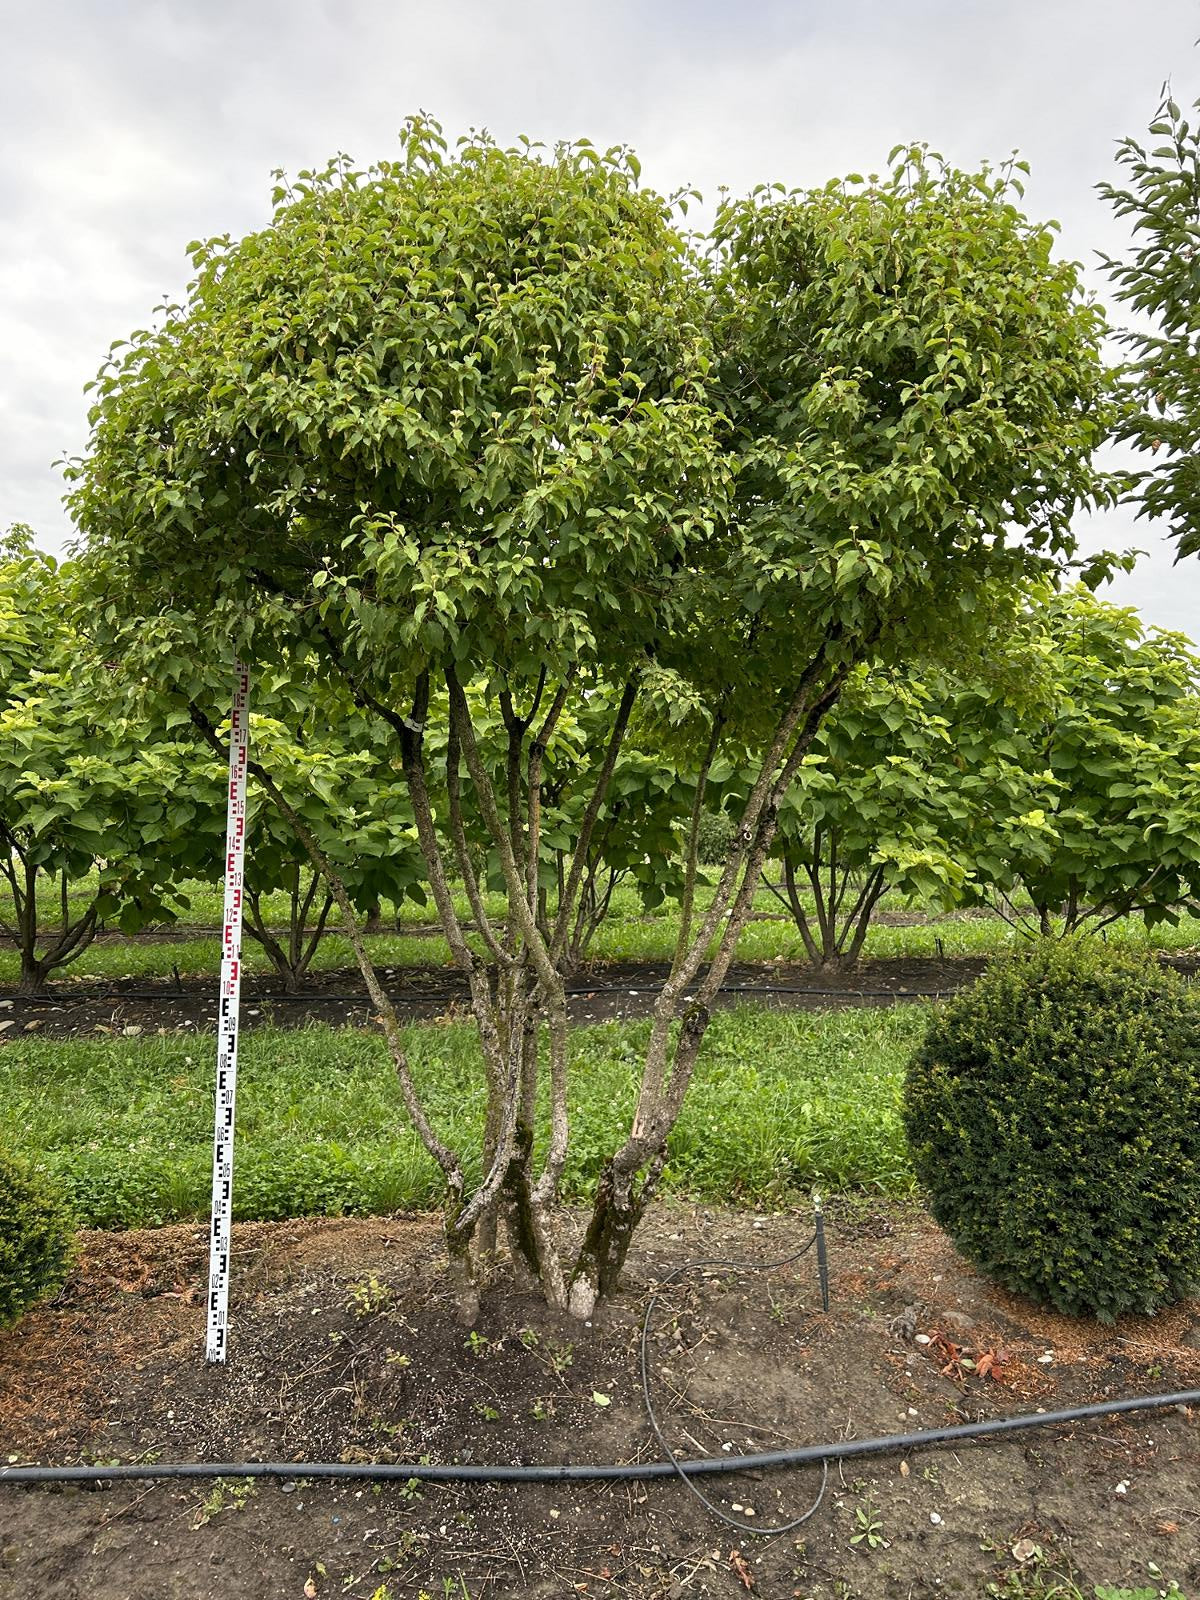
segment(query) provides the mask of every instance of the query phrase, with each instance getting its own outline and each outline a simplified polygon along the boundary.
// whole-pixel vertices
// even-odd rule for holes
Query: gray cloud
[[[1090,285],[1105,298],[1096,252],[1120,253],[1127,241],[1092,186],[1111,173],[1115,140],[1144,128],[1170,75],[1181,101],[1200,93],[1195,0],[1160,0],[1149,8],[1124,0],[910,0],[910,4],[700,0],[512,1],[500,8],[475,0],[210,0],[203,7],[177,0],[43,0],[6,26],[7,113],[0,141],[0,522],[28,520],[51,547],[70,538],[52,460],[84,447],[87,403],[83,391],[113,340],[146,323],[160,297],[180,294],[189,274],[183,248],[190,238],[247,231],[268,220],[271,169],[311,167],[341,149],[365,163],[391,153],[404,115],[425,107],[455,133],[486,125],[500,139],[588,136],[601,145],[629,142],[639,150],[646,180],[665,190],[689,181],[714,198],[722,184],[740,192],[761,181],[815,184],[838,172],[879,170],[894,143],[923,138],[959,165],[1001,159],[1017,146],[1034,167],[1025,202],[1032,215],[1059,218],[1063,252],[1085,264]],[[1152,556],[1110,593],[1157,623],[1200,634],[1200,561],[1174,568],[1161,532],[1119,511],[1080,530],[1087,544],[1142,544]]]

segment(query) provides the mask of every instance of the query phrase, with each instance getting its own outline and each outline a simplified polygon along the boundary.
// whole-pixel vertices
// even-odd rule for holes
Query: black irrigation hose
[[[1200,1405],[1200,1388],[1100,1403],[1053,1412],[1017,1415],[981,1422],[859,1440],[845,1440],[778,1451],[690,1460],[621,1464],[509,1465],[292,1462],[161,1463],[136,1465],[58,1467],[34,1466],[0,1466],[0,1483],[108,1482],[122,1480],[242,1478],[389,1480],[432,1482],[535,1483],[610,1481],[645,1481],[676,1476],[680,1467],[690,1476],[723,1475],[774,1468],[804,1466],[897,1451],[908,1451],[1020,1431],[1160,1408]]]
[[[203,1001],[208,997],[179,990],[160,989],[153,991],[98,990],[28,996],[3,996],[4,1004],[55,1008],[93,1001]],[[811,988],[803,985],[727,984],[720,986],[719,993],[750,993],[823,997],[907,999],[924,998],[938,999],[950,997],[954,990]],[[316,1005],[339,1003],[372,1004],[365,991],[329,994],[318,991],[293,994],[243,994],[243,1003]],[[611,995],[660,994],[664,985],[615,985],[570,988],[565,991],[567,998],[595,998]],[[465,988],[457,991],[394,992],[389,998],[402,1004],[439,1003],[470,999]]]
[[[239,1461],[210,1463],[190,1462],[81,1466],[0,1465],[0,1484],[96,1483],[185,1479],[244,1478],[469,1483],[629,1482],[681,1477],[694,1495],[725,1521],[751,1535],[774,1535],[781,1530],[734,1521],[707,1500],[690,1480],[694,1477],[813,1465],[822,1466],[822,1484],[814,1505],[788,1528],[808,1520],[822,1500],[830,1462],[896,1451],[908,1451],[1147,1410],[1200,1405],[1200,1389],[1126,1398],[1050,1412],[1023,1413],[992,1420],[858,1440],[840,1440],[777,1451],[682,1460],[675,1456],[661,1432],[650,1394],[647,1347],[652,1313],[658,1298],[657,1290],[648,1303],[643,1323],[640,1352],[643,1393],[652,1429],[669,1459],[643,1463],[531,1465]],[[829,1306],[822,1217],[818,1201],[814,1236],[798,1251],[780,1261],[764,1263],[688,1261],[670,1274],[664,1284],[701,1265],[719,1265],[745,1270],[770,1270],[799,1259],[816,1241],[823,1306]]]

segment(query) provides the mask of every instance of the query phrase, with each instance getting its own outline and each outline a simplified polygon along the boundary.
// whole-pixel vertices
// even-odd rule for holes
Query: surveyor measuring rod
[[[233,1153],[240,990],[247,768],[249,741],[249,670],[237,661],[230,719],[223,936],[218,1014],[206,1361],[224,1364],[227,1352],[229,1276],[232,1214]]]

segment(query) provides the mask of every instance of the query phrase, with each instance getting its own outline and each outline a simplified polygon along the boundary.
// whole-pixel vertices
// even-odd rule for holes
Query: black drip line
[[[151,991],[117,990],[86,990],[30,996],[8,995],[0,998],[2,1004],[55,1009],[82,1003],[131,1001],[172,1003],[206,1001],[208,996],[177,990],[158,989]],[[747,984],[721,984],[718,994],[748,993],[787,996],[838,997],[848,999],[941,999],[951,997],[955,990],[815,988],[801,985]],[[369,1007],[374,1003],[365,991],[330,994],[315,990],[305,993],[255,994],[243,992],[241,1003],[263,1005],[299,1004],[314,1007],[326,1004],[353,1003]],[[644,985],[630,984],[567,988],[564,993],[568,999],[661,994],[664,984]],[[470,1002],[466,988],[441,991],[400,991],[389,994],[388,999],[407,1006],[457,1001]]]
[[[125,1481],[249,1479],[508,1484],[522,1485],[571,1482],[642,1482],[678,1477],[712,1514],[746,1535],[773,1537],[802,1525],[816,1512],[824,1496],[830,1463],[888,1453],[912,1451],[1151,1410],[1200,1406],[1200,1389],[1139,1396],[1046,1412],[1024,1413],[989,1420],[857,1440],[845,1439],[775,1451],[682,1460],[673,1452],[663,1434],[652,1400],[648,1349],[652,1318],[663,1289],[691,1270],[708,1267],[742,1270],[775,1270],[801,1258],[816,1243],[823,1309],[828,1310],[828,1275],[822,1212],[817,1200],[815,1232],[801,1249],[777,1261],[756,1264],[718,1259],[690,1260],[672,1271],[652,1292],[643,1319],[640,1349],[641,1383],[651,1429],[668,1459],[640,1463],[520,1464],[235,1461],[231,1462],[182,1462],[85,1466],[0,1465],[0,1484],[35,1486],[58,1483],[87,1483],[105,1487]],[[814,1502],[804,1514],[781,1526],[765,1526],[733,1519],[699,1490],[693,1478],[816,1465],[822,1467],[822,1481]]]

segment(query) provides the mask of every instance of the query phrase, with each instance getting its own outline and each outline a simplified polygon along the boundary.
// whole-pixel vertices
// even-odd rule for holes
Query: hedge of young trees
[[[1098,929],[1135,912],[1149,924],[1175,919],[1200,891],[1200,658],[1179,635],[1144,629],[1135,612],[1112,605],[1079,587],[1060,593],[1037,591],[1013,624],[953,670],[935,661],[904,677],[894,670],[860,675],[828,720],[786,799],[775,847],[785,900],[814,965],[852,965],[861,950],[874,908],[889,891],[943,907],[989,905],[1024,931],[1052,935]]]
[[[14,942],[21,958],[20,994],[33,995],[82,956],[104,924],[129,932],[187,917],[187,883],[212,876],[224,853],[227,780],[218,733],[211,727],[215,751],[202,739],[189,713],[161,698],[132,716],[116,665],[98,656],[70,622],[75,573],[35,551],[29,530],[16,529],[0,549],[0,905],[0,930]],[[425,892],[411,809],[395,775],[378,764],[369,728],[361,717],[333,721],[309,693],[266,681],[256,686],[261,711],[251,715],[254,748],[286,782],[297,806],[342,875],[358,908]],[[305,976],[328,918],[331,898],[290,824],[253,784],[248,797],[247,930],[264,947],[287,988],[295,989]],[[269,925],[262,914],[262,896],[281,889],[289,894],[290,921],[284,930]]]

